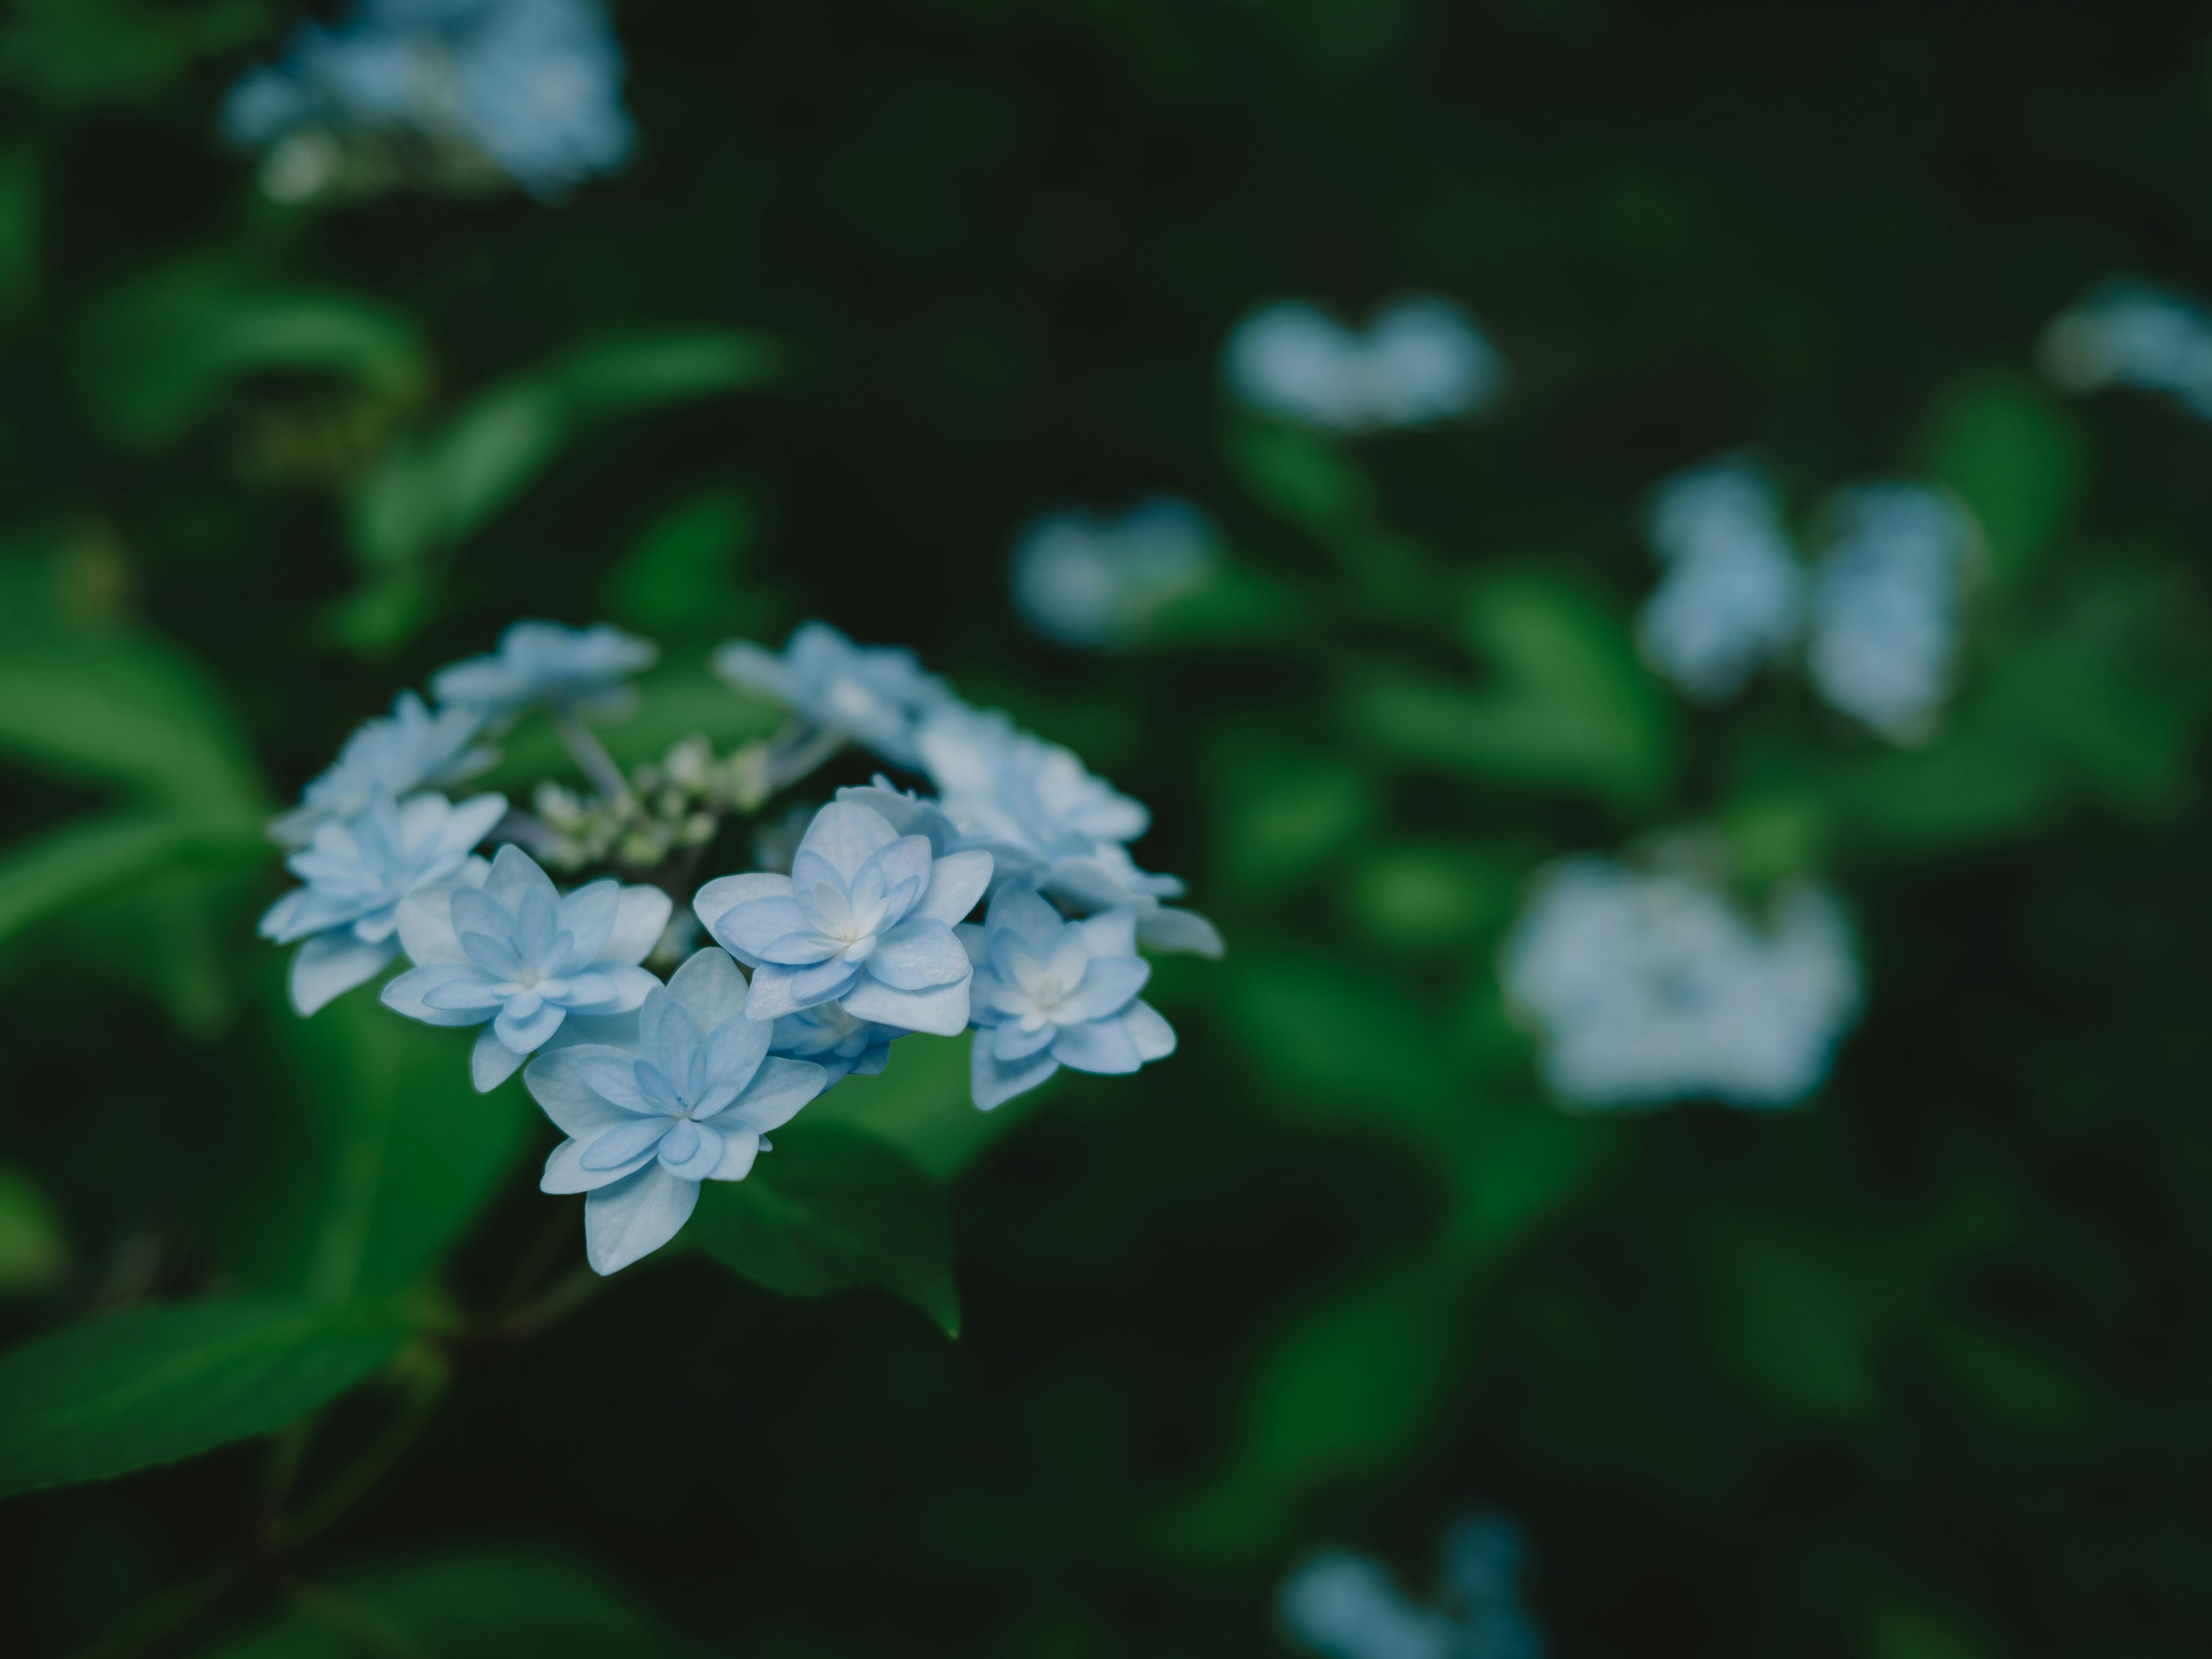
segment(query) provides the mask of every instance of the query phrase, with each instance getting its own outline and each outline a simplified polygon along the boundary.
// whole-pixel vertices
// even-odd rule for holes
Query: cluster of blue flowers
[[[1164,605],[1203,584],[1218,562],[1217,538],[1205,515],[1188,501],[1158,495],[1115,519],[1072,510],[1047,514],[1026,528],[1018,542],[1012,567],[1012,590],[1016,608],[1032,629],[1057,643],[1083,648],[1116,648],[1135,641]]]
[[[1439,1604],[1424,1606],[1407,1595],[1382,1562],[1347,1550],[1327,1550],[1308,1559],[1285,1581],[1278,1595],[1278,1612],[1285,1632],[1297,1646],[1324,1659],[1541,1659],[1547,1650],[1542,1630],[1526,1607],[1522,1584],[1528,1555],[1520,1528],[1509,1517],[1480,1510],[1456,1521],[1443,1534]]]
[[[2040,341],[2039,356],[2045,373],[2058,386],[2078,393],[2120,386],[2166,393],[2198,418],[2212,419],[2212,312],[2199,300],[2139,281],[2117,278],[2107,282],[2051,322]]]
[[[621,163],[629,153],[635,137],[620,95],[623,61],[599,0],[362,0],[335,27],[301,24],[282,62],[252,70],[230,90],[222,115],[225,135],[236,145],[264,150],[263,187],[281,200],[306,200],[343,186],[352,145],[397,139],[426,147],[450,173],[459,163],[502,174],[533,195],[549,199]]]
[[[1332,432],[1354,434],[1422,425],[1483,412],[1502,398],[1509,378],[1505,361],[1465,312],[1447,298],[1416,295],[1399,299],[1376,313],[1364,332],[1355,332],[1308,301],[1276,301],[1251,313],[1234,329],[1225,349],[1222,371],[1233,396],[1261,414]]]
[[[715,653],[723,677],[785,702],[792,718],[755,759],[775,788],[798,781],[849,742],[929,781],[936,797],[901,790],[882,774],[814,811],[782,868],[722,875],[699,888],[684,918],[662,885],[605,878],[562,892],[526,848],[544,827],[494,793],[453,802],[439,790],[493,763],[486,740],[533,709],[545,713],[597,787],[614,796],[629,787],[584,720],[628,713],[655,647],[615,629],[526,622],[507,629],[496,653],[451,665],[432,678],[435,710],[410,692],[360,730],[273,829],[302,885],[279,897],[260,925],[272,941],[295,944],[291,997],[303,1016],[407,957],[380,994],[386,1006],[432,1025],[481,1027],[470,1060],[475,1086],[487,1091],[516,1073],[568,1139],[548,1160],[544,1190],[585,1193],[588,1260],[608,1273],[669,1242],[692,1212],[702,1179],[743,1180],[770,1132],[843,1077],[881,1072],[897,1037],[973,1031],[972,1097],[985,1110],[1039,1085],[1060,1068],[1123,1074],[1173,1052],[1176,1033],[1140,996],[1151,972],[1138,945],[1218,955],[1220,936],[1202,915],[1168,904],[1182,884],[1138,867],[1127,846],[1148,827],[1146,809],[1089,773],[1073,754],[962,702],[906,650],[859,647],[824,623],[802,625],[780,653],[740,641]],[[692,920],[712,939],[662,981],[645,964],[689,937]]]
[[[1966,580],[1978,531],[1962,507],[1948,494],[1922,484],[1891,481],[1836,490],[1816,516],[1820,548],[1809,572],[1792,545],[1771,484],[1749,461],[1731,458],[1681,473],[1661,486],[1651,513],[1650,539],[1666,571],[1638,621],[1645,658],[1691,697],[1712,702],[1734,695],[1759,669],[1801,647],[1810,682],[1826,702],[1893,743],[1914,743],[1929,734],[1949,694],[1962,627]]]

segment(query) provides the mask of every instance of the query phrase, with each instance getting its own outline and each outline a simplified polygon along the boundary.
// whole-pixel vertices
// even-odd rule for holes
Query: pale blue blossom
[[[1136,915],[1127,908],[1105,911],[1081,921],[1067,921],[1041,896],[1025,889],[1009,886],[993,897],[984,923],[964,925],[958,932],[975,969],[971,1015],[978,1029],[971,1052],[971,1091],[975,1106],[986,1111],[1046,1080],[1062,1066],[1094,1073],[1127,1073],[1173,1052],[1176,1036],[1166,1020],[1139,997],[1152,969],[1136,952]]]
[[[384,987],[383,1001],[403,1014],[440,1026],[484,1025],[471,1056],[471,1076],[479,1091],[496,1086],[560,1032],[568,1016],[598,1017],[635,1011],[659,981],[640,965],[662,937],[673,906],[659,887],[599,880],[562,896],[529,854],[512,844],[502,846],[477,884],[463,880],[420,888],[399,906],[400,939],[414,966]]]
[[[707,883],[693,902],[699,918],[719,943],[753,969],[751,1008],[757,1018],[773,1019],[836,1000],[855,1018],[904,1030],[955,1036],[969,1023],[970,963],[952,929],[981,899],[990,880],[994,860],[986,851],[962,851],[936,858],[925,835],[899,833],[881,814],[863,805],[840,800],[822,808],[799,846],[789,876],[753,872]]]
[[[2040,343],[2039,356],[2046,373],[2060,386],[2076,392],[2122,386],[2167,393],[2199,418],[2212,419],[2212,313],[2201,301],[2145,283],[2118,278],[2106,283],[2049,325]]]
[[[1677,475],[1661,486],[1649,521],[1650,543],[1667,571],[1639,620],[1639,637],[1645,659],[1693,698],[1712,702],[1736,693],[1757,670],[1794,646],[1803,622],[1805,575],[1783,525],[1772,489],[1755,467],[1741,460],[1721,460]]]
[[[939,710],[924,724],[918,740],[925,769],[940,793],[939,809],[970,844],[988,847],[998,863],[994,885],[1028,884],[1080,915],[1123,906],[1137,913],[1141,938],[1153,948],[1219,956],[1224,945],[1212,923],[1199,914],[1163,904],[1185,890],[1180,878],[1140,870],[1125,846],[1150,827],[1148,809],[1087,771],[1073,751],[1018,730],[1005,714],[954,706]]]
[[[890,1042],[909,1033],[905,1030],[858,1018],[835,1000],[811,1006],[775,1020],[771,1052],[817,1063],[824,1068],[829,1084],[837,1083],[848,1075],[868,1076],[880,1073],[888,1064]]]
[[[507,811],[503,796],[485,793],[455,805],[441,794],[424,793],[397,803],[389,789],[377,783],[360,812],[343,820],[327,820],[314,830],[310,846],[288,858],[286,866],[307,884],[283,894],[261,918],[259,933],[277,944],[301,943],[292,960],[289,981],[292,1005],[304,1017],[381,971],[399,953],[398,908],[410,895],[433,884],[481,879],[488,866],[471,853]]]
[[[1224,374],[1233,393],[1252,409],[1288,420],[1343,433],[1413,426],[1486,410],[1501,397],[1508,378],[1504,361],[1470,318],[1449,299],[1417,295],[1399,299],[1376,313],[1363,335],[1304,301],[1273,303],[1247,316],[1233,331],[1225,350]]]
[[[805,726],[830,736],[858,743],[899,766],[918,765],[915,736],[921,720],[932,711],[955,701],[942,680],[924,672],[914,653],[901,647],[858,646],[834,627],[815,620],[796,628],[781,654],[746,640],[727,642],[715,653],[712,666],[725,680],[769,695],[785,703]]]
[[[451,665],[433,676],[432,690],[442,705],[476,710],[490,721],[508,721],[533,707],[544,706],[560,714],[623,715],[635,708],[636,693],[629,678],[653,665],[659,654],[653,644],[605,624],[580,629],[550,622],[525,621],[512,624],[502,635],[496,652]]]
[[[671,1241],[694,1212],[702,1180],[743,1181],[769,1143],[763,1139],[818,1095],[830,1079],[822,1065],[770,1055],[771,1026],[749,1013],[747,983],[726,953],[708,946],[678,968],[665,988],[654,984],[642,998],[635,1045],[577,1044],[538,1055],[525,1073],[526,1086],[568,1139],[547,1158],[540,1189],[551,1194],[585,1193],[587,1261],[596,1272],[611,1274]]]
[[[1827,546],[1814,576],[1807,666],[1814,684],[1824,700],[1894,742],[1911,743],[1928,735],[1951,688],[1960,629],[1966,562],[1976,537],[1972,522],[1948,495],[1926,486],[1882,483],[1838,491],[1826,507]]]
[[[1382,1562],[1353,1552],[1334,1548],[1315,1554],[1288,1577],[1279,1591],[1277,1613],[1294,1644],[1325,1659],[1542,1659],[1547,1648],[1542,1632],[1525,1606],[1521,1582],[1526,1565],[1526,1550],[1518,1527],[1504,1516],[1480,1511],[1462,1518],[1445,1532],[1438,1606],[1425,1606],[1407,1595]]]
[[[1807,1097],[1826,1077],[1836,1045],[1860,1006],[1860,975],[1840,904],[1823,889],[1799,886],[1777,896],[1764,927],[1755,925],[1717,888],[1683,872],[1642,871],[1610,859],[1580,855],[1557,862],[1541,875],[1502,953],[1501,976],[1510,1001],[1538,1028],[1544,1078],[1563,1099],[1584,1107],[1623,1107],[1705,1097],[1752,1109],[1787,1106]]]
[[[485,726],[484,715],[473,708],[449,708],[433,713],[413,691],[403,691],[393,702],[389,716],[371,718],[349,735],[332,767],[305,786],[301,805],[273,822],[270,834],[286,846],[304,846],[325,821],[349,818],[365,810],[376,789],[401,799],[423,788],[444,788],[483,771],[497,760],[496,751],[477,742]]]
[[[1080,647],[1116,647],[1137,639],[1164,605],[1202,584],[1217,562],[1216,537],[1206,517],[1188,502],[1170,496],[1154,496],[1115,519],[1069,510],[1039,519],[1023,533],[1013,556],[1011,582],[1015,606],[1031,627],[1050,640]]]
[[[336,153],[350,135],[404,136],[481,158],[537,197],[550,198],[622,162],[633,147],[634,133],[621,99],[623,57],[599,0],[362,0],[334,27],[306,21],[293,33],[283,61],[249,71],[228,94],[222,117],[225,135],[242,147],[280,146],[265,179],[273,192],[290,198],[314,194],[338,165]]]

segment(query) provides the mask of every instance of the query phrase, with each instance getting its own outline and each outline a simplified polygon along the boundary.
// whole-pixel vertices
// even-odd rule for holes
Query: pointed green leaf
[[[182,866],[216,860],[255,860],[266,857],[270,850],[260,814],[128,812],[80,820],[0,853],[0,941],[55,914]]]

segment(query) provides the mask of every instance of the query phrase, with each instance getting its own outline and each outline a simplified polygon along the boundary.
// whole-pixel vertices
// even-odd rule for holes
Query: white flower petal
[[[586,1205],[587,1261],[597,1273],[611,1275],[673,1239],[696,1206],[699,1183],[672,1176],[655,1161],[626,1178],[588,1194]]]

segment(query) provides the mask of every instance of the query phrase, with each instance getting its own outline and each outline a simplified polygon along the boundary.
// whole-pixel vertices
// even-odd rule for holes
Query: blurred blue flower
[[[1072,751],[1019,731],[1002,713],[977,711],[962,705],[941,708],[924,724],[918,741],[925,767],[940,793],[941,811],[969,844],[988,847],[996,860],[994,888],[1018,884],[1034,887],[1079,915],[1123,906],[1137,913],[1140,937],[1153,948],[1219,956],[1224,945],[1212,922],[1194,912],[1165,907],[1161,901],[1183,893],[1181,879],[1139,869],[1123,843],[1143,834],[1150,822],[1148,809],[1088,772]]]
[[[1449,299],[1417,295],[1397,300],[1376,314],[1363,337],[1306,301],[1277,301],[1249,314],[1234,329],[1225,349],[1224,371],[1231,392],[1247,405],[1263,413],[1334,431],[1352,432],[1419,425],[1485,410],[1501,397],[1508,378],[1504,361],[1470,318]]]
[[[1741,460],[1723,460],[1678,474],[1662,484],[1652,508],[1649,535],[1667,573],[1639,617],[1639,637],[1645,658],[1692,698],[1712,702],[1735,693],[1758,669],[1794,645],[1803,621],[1805,576],[1783,526],[1772,490],[1756,468]]]
[[[975,967],[971,1015],[978,1029],[971,1053],[971,1091],[976,1107],[988,1110],[1046,1080],[1062,1066],[1095,1073],[1125,1073],[1173,1052],[1177,1039],[1167,1021],[1139,997],[1151,967],[1136,954],[1136,916],[1130,909],[1109,910],[1079,921],[1069,921],[1035,892],[1012,886],[993,898],[984,923],[963,926],[959,936]]]
[[[465,708],[446,708],[434,714],[413,691],[403,691],[392,702],[390,716],[370,718],[347,738],[334,765],[304,787],[301,805],[276,819],[270,833],[286,846],[304,846],[325,822],[351,817],[366,809],[378,788],[400,799],[422,788],[443,788],[479,773],[496,761],[496,750],[476,743],[486,723],[481,712]]]
[[[418,889],[398,908],[398,933],[413,966],[384,987],[384,1003],[402,1013],[438,1026],[486,1025],[471,1055],[471,1075],[478,1091],[489,1091],[514,1073],[528,1055],[554,1039],[568,1015],[602,1016],[635,1011],[659,981],[640,965],[661,938],[673,905],[659,887],[599,880],[563,896],[530,856],[511,844],[501,847],[478,884],[448,883]]]
[[[850,1075],[868,1076],[880,1073],[888,1064],[890,1042],[909,1033],[905,1030],[857,1018],[836,1000],[814,1005],[775,1019],[770,1052],[817,1063],[823,1068],[830,1085]]]
[[[900,647],[859,647],[836,629],[816,620],[796,628],[781,655],[749,641],[731,641],[717,650],[712,666],[725,679],[776,697],[812,729],[859,743],[896,764],[912,767],[920,763],[914,737],[920,721],[928,712],[954,701],[942,680],[924,672],[913,653]]]
[[[1502,953],[1501,976],[1508,997],[1540,1030],[1542,1074],[1562,1098],[1585,1107],[1626,1107],[1705,1096],[1742,1107],[1785,1107],[1808,1096],[1826,1074],[1836,1044],[1859,1008],[1860,974],[1840,905],[1823,890],[1797,887],[1778,896],[1767,928],[1754,927],[1717,889],[1683,873],[1642,872],[1610,859],[1581,855],[1554,863],[1540,878]]]
[[[473,709],[489,720],[510,720],[534,706],[544,705],[559,713],[590,713],[607,716],[624,714],[635,707],[637,696],[628,678],[653,665],[659,655],[653,644],[604,624],[580,629],[549,622],[523,621],[507,629],[494,653],[464,659],[436,672],[431,688],[442,706]]]
[[[994,862],[985,851],[962,851],[935,858],[926,836],[899,834],[881,814],[861,804],[840,800],[823,807],[800,842],[789,876],[757,872],[724,877],[705,884],[693,902],[696,912],[715,939],[754,970],[750,1007],[756,1018],[772,1020],[835,999],[855,1018],[896,1028],[956,1036],[969,1023],[970,964],[952,930],[983,896]]]
[[[2039,352],[2045,370],[2056,384],[2075,392],[2122,386],[2169,394],[2199,418],[2212,419],[2212,312],[2197,299],[2141,282],[2118,278],[2106,283],[2047,326]]]
[[[1205,516],[1188,501],[1156,495],[1115,520],[1070,510],[1039,519],[1022,534],[1012,559],[1011,592],[1018,611],[1036,631],[1060,643],[1082,647],[1122,646],[1137,638],[1163,605],[1203,583],[1216,560],[1215,536]]]
[[[702,1180],[743,1181],[768,1143],[762,1137],[793,1118],[830,1080],[822,1065],[769,1055],[771,1025],[749,1015],[747,983],[726,953],[710,946],[696,953],[642,999],[635,1047],[584,1042],[538,1055],[525,1072],[525,1085],[568,1139],[548,1157],[540,1190],[554,1194],[585,1193],[587,1260],[596,1272],[611,1274],[669,1242],[693,1212]]]
[[[1948,495],[1923,485],[1885,483],[1838,491],[1826,507],[1827,546],[1813,578],[1808,670],[1824,700],[1894,742],[1911,742],[1928,735],[1949,691],[1960,625],[1966,565],[1976,533],[1972,521]]]
[[[550,198],[623,161],[635,138],[620,97],[623,61],[599,0],[364,0],[335,28],[304,22],[293,34],[283,62],[250,71],[232,88],[222,115],[226,136],[248,148],[319,138],[329,145],[354,132],[403,133],[477,155],[540,198]],[[281,195],[313,195],[331,167],[310,165],[265,173]]]
[[[1444,1534],[1440,1606],[1425,1607],[1407,1595],[1382,1562],[1343,1549],[1319,1552],[1286,1577],[1278,1595],[1278,1614],[1293,1643],[1326,1659],[1542,1659],[1547,1647],[1541,1631],[1526,1608],[1520,1581],[1526,1567],[1526,1548],[1516,1524],[1499,1514],[1476,1511],[1453,1524]]]
[[[301,941],[289,972],[289,996],[298,1013],[309,1016],[338,995],[371,978],[399,954],[398,909],[410,893],[434,884],[470,879],[489,867],[471,854],[507,809],[504,797],[488,793],[454,805],[438,793],[419,793],[401,803],[380,782],[371,787],[366,806],[354,817],[320,823],[307,849],[290,855],[286,866],[307,884],[283,894],[261,918],[260,934],[281,945]]]

